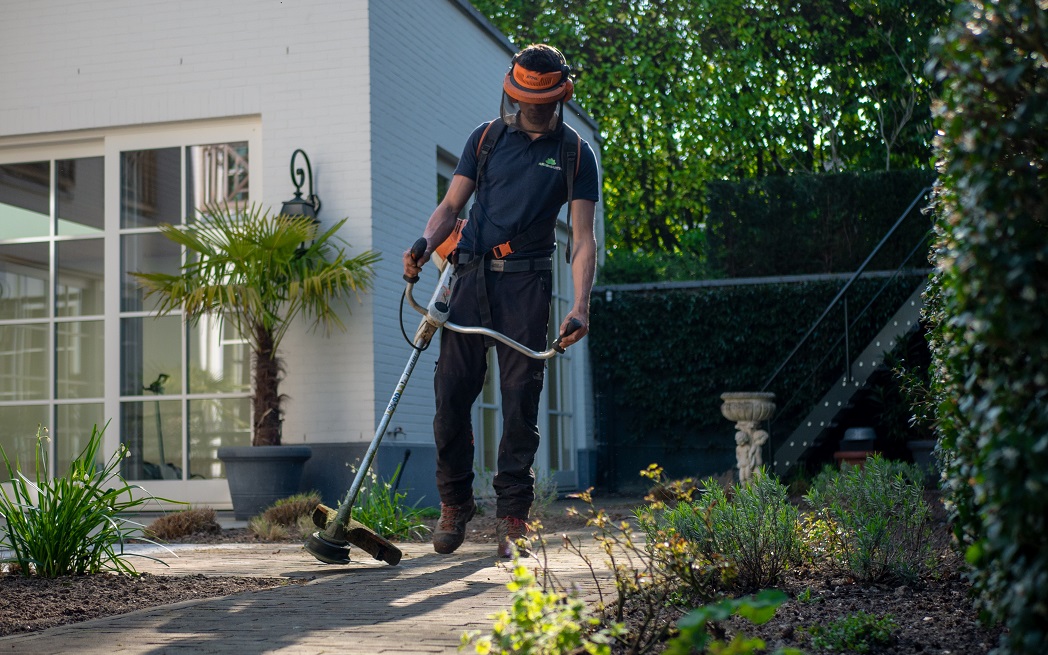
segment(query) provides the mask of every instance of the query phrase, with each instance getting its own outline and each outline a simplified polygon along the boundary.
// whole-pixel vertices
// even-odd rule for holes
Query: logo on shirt
[[[557,161],[553,158],[549,158],[546,160],[538,163],[539,166],[548,168],[559,171],[562,169],[557,163]]]

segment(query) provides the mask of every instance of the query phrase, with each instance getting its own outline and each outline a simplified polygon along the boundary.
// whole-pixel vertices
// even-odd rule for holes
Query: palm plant
[[[237,211],[224,204],[208,205],[194,224],[181,228],[162,224],[159,231],[188,251],[180,274],[134,272],[147,295],[159,297],[158,317],[181,309],[187,321],[196,324],[204,315],[216,315],[229,322],[249,345],[253,361],[253,445],[280,445],[283,398],[278,389],[284,367],[277,350],[292,323],[300,313],[312,321],[311,330],[323,325],[327,332],[332,326],[346,330],[337,313],[337,304],[348,308],[351,293],[357,297],[370,289],[378,254],[368,250],[352,258],[333,242],[345,218],[320,235],[315,221],[303,216],[272,215],[256,206]]]

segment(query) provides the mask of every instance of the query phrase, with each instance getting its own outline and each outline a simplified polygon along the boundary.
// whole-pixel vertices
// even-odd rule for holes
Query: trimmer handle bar
[[[578,330],[583,325],[577,320],[572,318],[565,332],[558,337],[549,349],[540,352],[527,347],[504,334],[488,328],[477,326],[463,326],[447,321],[449,310],[447,303],[450,292],[451,276],[453,272],[453,267],[444,262],[440,280],[435,293],[428,306],[424,307],[417,303],[413,296],[413,287],[419,280],[418,276],[404,276],[406,283],[405,296],[410,306],[424,317],[418,335],[425,334],[427,342],[437,328],[446,328],[459,333],[481,335],[495,339],[531,358],[542,360],[547,360],[566,351],[560,345],[563,338]],[[424,255],[428,244],[426,238],[419,238],[413,245],[409,254],[417,261]],[[417,334],[416,347],[419,338]]]

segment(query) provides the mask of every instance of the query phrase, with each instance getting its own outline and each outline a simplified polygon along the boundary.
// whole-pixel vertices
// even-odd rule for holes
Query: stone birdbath
[[[771,418],[776,408],[774,392],[727,392],[720,395],[722,401],[721,410],[723,416],[729,420],[735,422],[736,432],[735,436],[737,465],[740,483],[748,482],[763,464],[762,448],[769,438],[769,432],[758,427],[761,423]]]

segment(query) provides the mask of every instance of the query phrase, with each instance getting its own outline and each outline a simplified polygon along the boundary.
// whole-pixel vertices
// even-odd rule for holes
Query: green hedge
[[[936,146],[942,172],[942,188],[937,194],[937,275],[929,317],[932,324],[933,381],[941,449],[945,455],[945,485],[957,534],[973,567],[972,577],[981,609],[991,618],[1002,620],[1009,629],[1002,642],[1001,653],[1043,654],[1048,638],[1048,324],[1048,69],[1044,44],[1048,42],[1048,15],[1042,1],[959,2],[954,23],[936,44],[937,75],[944,88],[937,114],[940,134]]]
[[[856,270],[919,193],[933,183],[934,175],[931,171],[912,170],[822,175],[797,175],[736,182],[710,182],[707,188],[707,267],[726,277],[746,277],[847,272]],[[926,221],[907,219],[871,264],[872,269],[895,267],[925,234],[929,226]],[[915,207],[914,212],[928,203],[926,198]]]
[[[606,439],[618,445],[658,441],[671,451],[695,440],[696,435],[714,432],[730,434],[730,424],[720,415],[721,392],[759,390],[844,285],[844,280],[787,283],[710,286],[676,290],[598,291],[591,301],[591,330],[589,338],[596,388],[602,403],[602,411],[615,417],[605,429],[615,432]],[[805,379],[844,329],[843,309],[831,313],[770,387],[783,404],[797,391],[801,392],[792,409],[778,415],[773,426],[773,440],[786,437],[807,410],[844,371],[844,346],[839,344],[816,376],[817,384],[805,385]],[[864,276],[847,293],[851,320],[883,286],[885,291],[851,331],[850,344],[852,360],[926,277],[912,274],[891,280]]]

